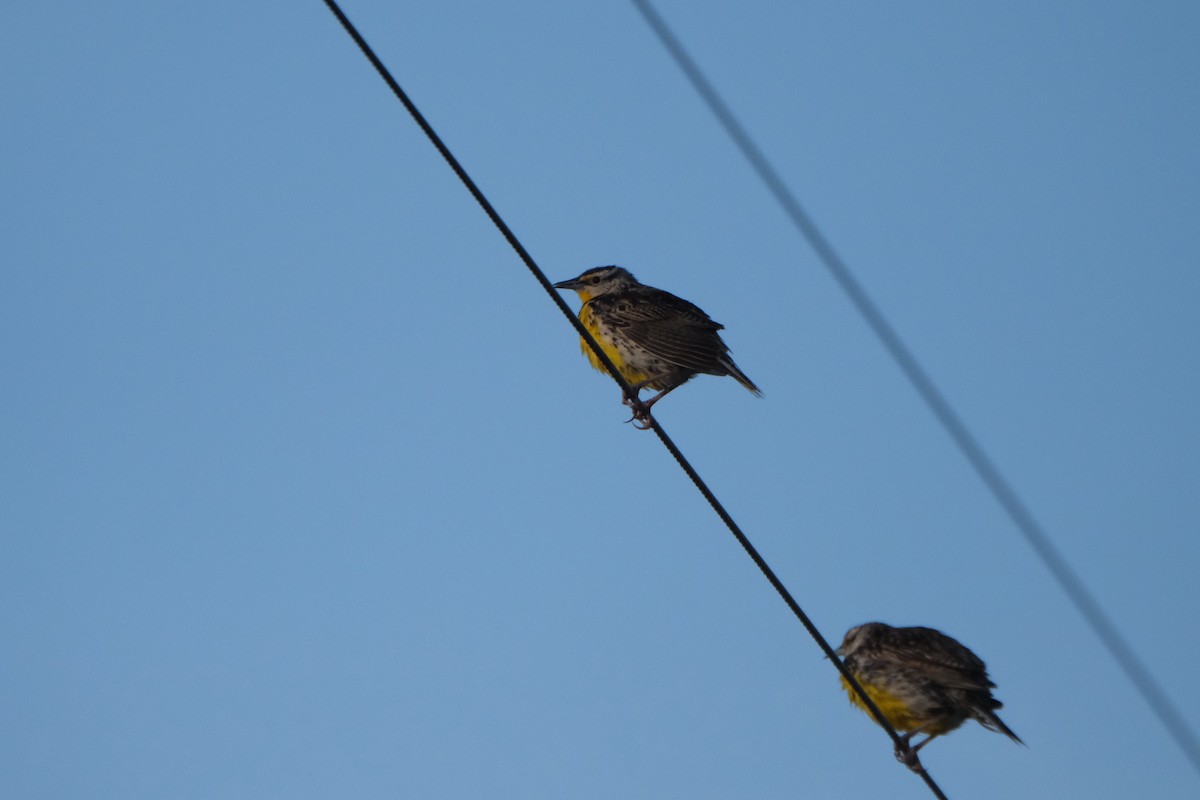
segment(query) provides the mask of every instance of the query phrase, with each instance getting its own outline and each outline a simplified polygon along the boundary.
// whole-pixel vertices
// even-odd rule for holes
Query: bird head
[[[840,656],[844,657],[856,651],[863,645],[889,627],[882,623],[871,622],[853,627],[846,633],[842,643],[835,652]]]
[[[619,291],[638,284],[633,275],[627,270],[618,266],[605,266],[588,269],[576,278],[554,284],[554,288],[574,290],[584,302],[596,297]]]

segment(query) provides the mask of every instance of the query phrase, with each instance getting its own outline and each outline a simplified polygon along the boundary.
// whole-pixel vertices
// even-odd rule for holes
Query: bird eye
[[[594,285],[599,283],[601,279],[600,278],[599,276],[592,276],[588,281],[589,283]]]

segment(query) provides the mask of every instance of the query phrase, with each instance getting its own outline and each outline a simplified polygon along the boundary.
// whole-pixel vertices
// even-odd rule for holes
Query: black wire
[[[466,172],[334,0],[323,0],[327,6],[407,110],[539,282],[600,359],[627,396],[634,396],[632,388],[557,292],[541,270]],[[655,419],[651,418],[651,426],[661,441],[819,646],[898,747],[907,745],[841,660],[833,649],[682,453]],[[916,770],[939,800],[948,800],[923,767]]]
[[[897,732],[800,606],[695,470],[659,425],[657,421],[652,419],[652,426],[665,446],[764,575],[835,667],[893,741],[898,749],[906,749],[908,745]],[[912,770],[918,774],[937,798],[947,800],[946,796],[918,760]]]
[[[429,139],[538,281],[557,304],[560,310],[573,324],[579,333],[589,344],[627,396],[633,396],[633,390],[552,285],[514,234],[386,68],[335,1],[325,0],[327,6]]]
[[[1200,741],[1155,678],[1058,549],[986,452],[839,256],[728,107],[660,15],[647,0],[632,0],[656,35],[801,233],[805,236],[821,260],[947,432],[1070,599],[1197,771],[1200,771]]]

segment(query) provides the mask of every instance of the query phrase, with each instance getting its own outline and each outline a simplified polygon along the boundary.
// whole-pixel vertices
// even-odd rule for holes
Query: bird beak
[[[563,281],[553,284],[553,287],[557,289],[562,289],[577,290],[582,284],[577,278]]]

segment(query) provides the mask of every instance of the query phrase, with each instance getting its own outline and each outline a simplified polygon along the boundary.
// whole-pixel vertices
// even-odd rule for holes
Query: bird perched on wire
[[[591,268],[575,278],[554,284],[554,288],[574,290],[583,302],[578,318],[633,390],[633,397],[624,397],[624,403],[632,407],[635,426],[644,429],[651,426],[650,408],[661,398],[699,373],[731,376],[755,395],[761,396],[760,390],[736,365],[730,357],[728,348],[717,332],[724,328],[695,305],[668,292],[639,283],[629,271],[616,265]],[[581,348],[595,369],[608,372],[586,340],[581,339]],[[644,402],[637,397],[644,387],[659,393]]]
[[[893,627],[877,621],[850,628],[836,653],[844,658],[844,664],[892,726],[903,733],[902,744],[896,746],[896,757],[916,772],[921,769],[916,752],[937,736],[950,732],[970,719],[975,719],[987,729],[999,732],[1022,744],[1020,739],[994,712],[1003,705],[990,694],[994,683],[989,679],[984,662],[958,641],[934,629],[922,627]],[[863,701],[843,676],[841,682],[854,705],[869,712]],[[909,747],[910,738],[920,733],[928,737],[915,746]]]

